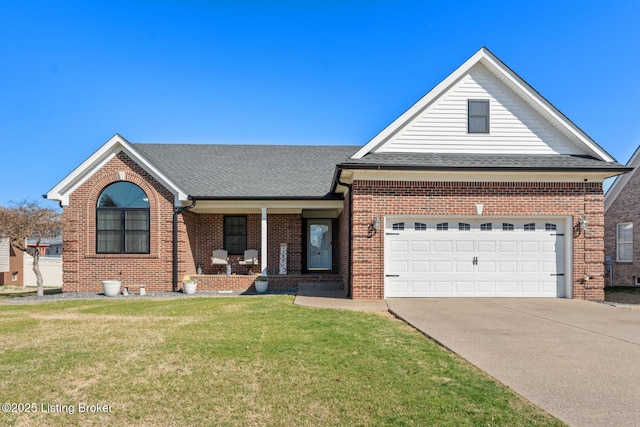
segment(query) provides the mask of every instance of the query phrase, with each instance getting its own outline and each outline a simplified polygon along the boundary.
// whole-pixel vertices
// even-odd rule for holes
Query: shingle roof
[[[209,198],[213,199],[300,198],[321,198],[330,197],[329,193],[336,165],[351,156],[360,146],[297,146],[275,145],[204,145],[182,144],[131,144],[133,148],[146,158],[191,196],[202,199]]]
[[[340,164],[341,168],[366,169],[401,169],[444,170],[456,169],[465,170],[509,170],[513,169],[524,170],[544,170],[589,171],[604,170],[614,172],[627,170],[627,168],[615,162],[606,162],[587,156],[548,154],[535,155],[505,154],[486,154],[418,153],[371,153],[360,159],[348,159]]]

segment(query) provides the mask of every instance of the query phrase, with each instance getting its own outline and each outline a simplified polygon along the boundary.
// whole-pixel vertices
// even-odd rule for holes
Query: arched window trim
[[[96,254],[150,254],[150,211],[147,193],[137,184],[127,181],[116,181],[105,186],[100,193],[96,205]],[[123,183],[129,184],[136,187],[143,194],[142,203],[132,202],[133,206],[117,206],[100,207],[101,200],[107,191],[114,186]],[[144,204],[148,206],[139,206]]]

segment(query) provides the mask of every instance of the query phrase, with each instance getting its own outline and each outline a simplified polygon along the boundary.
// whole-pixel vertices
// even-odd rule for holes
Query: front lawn
[[[291,296],[257,296],[251,297],[60,301],[34,304],[2,304],[0,312],[0,403],[15,403],[15,410],[35,409],[28,413],[1,412],[1,425],[130,425],[161,426],[214,425],[262,426],[447,425],[453,426],[558,425],[562,424],[398,320],[375,314],[293,306]]]

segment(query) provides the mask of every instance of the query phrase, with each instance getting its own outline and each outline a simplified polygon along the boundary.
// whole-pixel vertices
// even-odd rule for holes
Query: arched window
[[[120,181],[109,185],[103,191],[98,200],[96,214],[96,252],[103,254],[144,254],[150,252],[150,225],[149,220],[150,214],[148,197],[140,187],[130,182]]]

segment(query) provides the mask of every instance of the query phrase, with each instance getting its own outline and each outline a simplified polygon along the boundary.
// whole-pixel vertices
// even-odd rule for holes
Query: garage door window
[[[427,229],[427,224],[425,223],[416,222],[414,225],[414,229],[417,231],[426,231]]]
[[[535,231],[535,223],[527,223],[529,224],[524,224],[524,231]]]
[[[556,231],[557,229],[557,225],[555,224],[549,223],[545,223],[545,231]]]
[[[480,227],[481,231],[491,231],[492,229],[492,223],[482,223]]]
[[[437,224],[436,229],[440,231],[447,231],[449,228],[449,226],[447,222],[443,223],[441,223]]]
[[[461,231],[470,231],[471,227],[472,226],[468,223],[459,223],[458,230]]]
[[[508,223],[502,223],[502,230],[505,231],[514,231],[514,224]]]
[[[394,230],[404,230],[405,226],[404,222],[399,222],[397,223],[393,223],[392,228]]]

